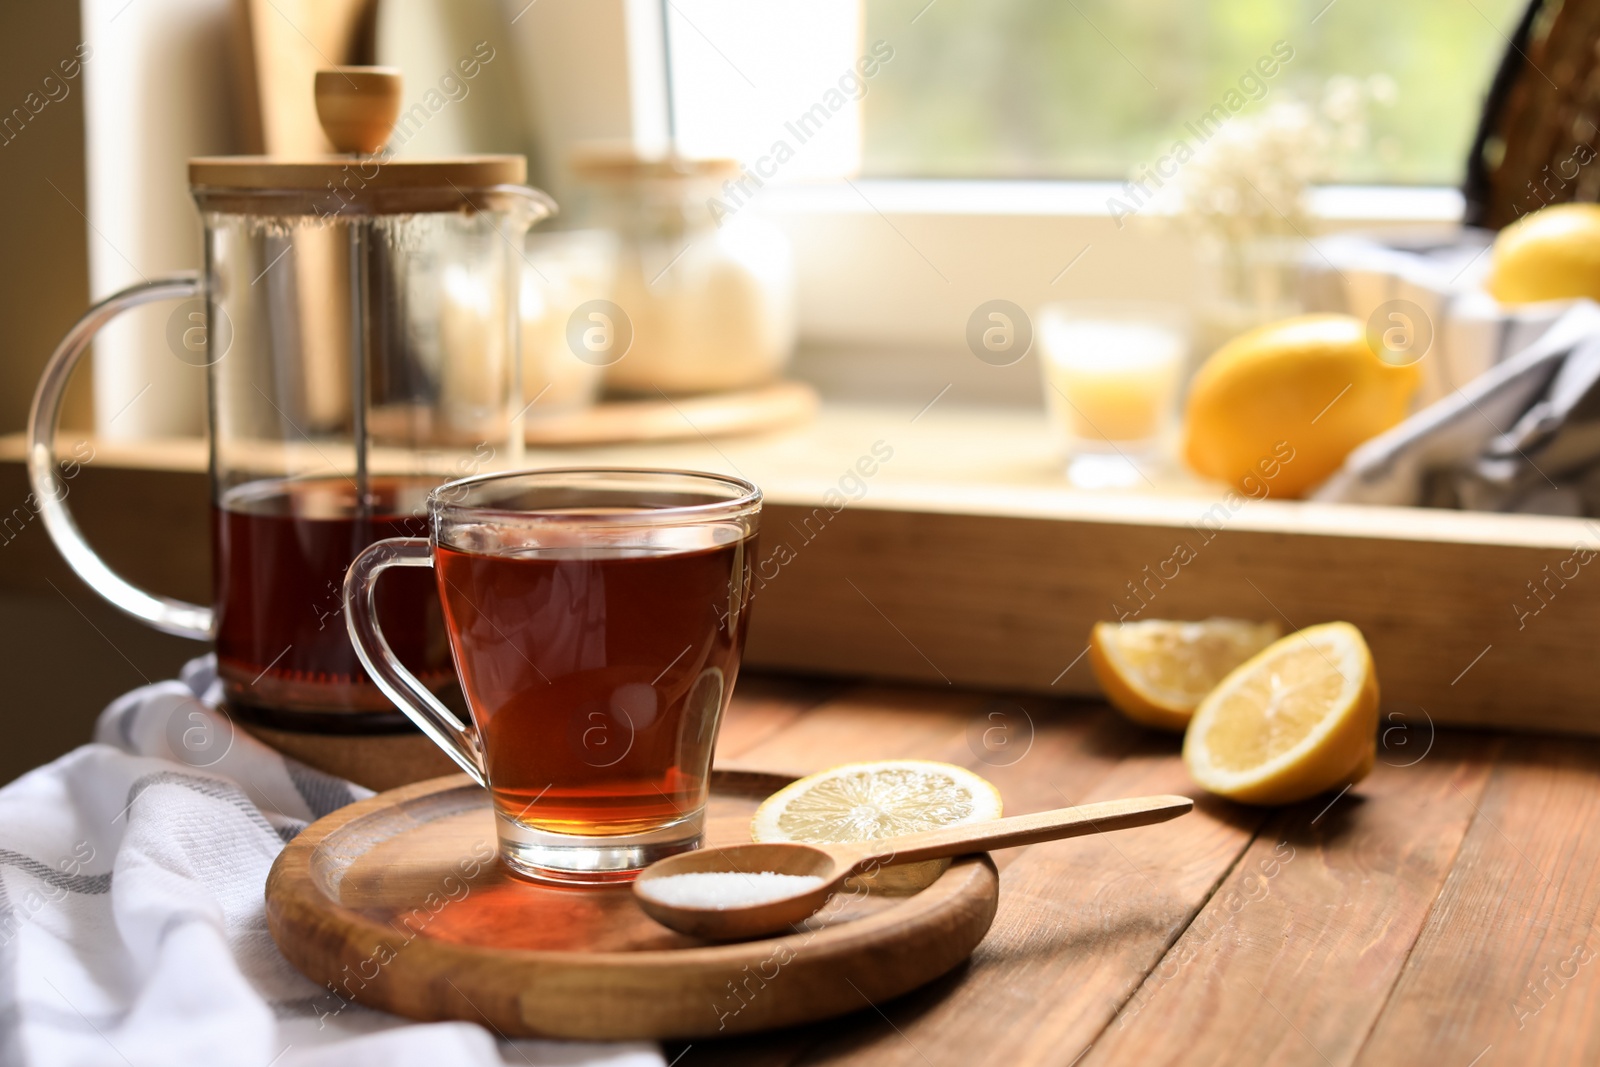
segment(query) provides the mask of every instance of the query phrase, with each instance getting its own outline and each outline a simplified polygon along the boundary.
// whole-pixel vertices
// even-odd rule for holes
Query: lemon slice
[[[1183,731],[1202,699],[1233,669],[1276,640],[1282,632],[1276,623],[1260,623],[1215,617],[1201,622],[1150,620],[1128,623],[1097,623],[1092,631],[1089,649],[1091,667],[1110,703],[1130,718],[1151,727]]]
[[[753,841],[826,844],[874,840],[948,826],[997,819],[1002,813],[1002,800],[996,788],[977,774],[956,765],[924,760],[889,760],[841,765],[796,781],[769,797],[754,814],[751,828]],[[929,886],[949,865],[949,859],[888,866],[860,879],[875,889],[913,892]]]
[[[1209,791],[1241,802],[1272,805],[1292,803],[1364,778],[1374,764],[1378,718],[1378,684],[1371,655],[1361,633],[1352,624],[1337,622],[1307,628],[1282,638],[1230,673],[1201,703],[1187,731],[1182,755],[1193,779]]]

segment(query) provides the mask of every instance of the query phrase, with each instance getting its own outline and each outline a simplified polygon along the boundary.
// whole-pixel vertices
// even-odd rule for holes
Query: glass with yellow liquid
[[[1057,303],[1042,308],[1038,316],[1037,333],[1046,400],[1054,425],[1068,447],[1068,479],[1088,489],[1152,484],[1150,470],[1160,462],[1162,439],[1169,431],[1188,360],[1187,324],[1178,308],[1162,304],[1106,301]]]

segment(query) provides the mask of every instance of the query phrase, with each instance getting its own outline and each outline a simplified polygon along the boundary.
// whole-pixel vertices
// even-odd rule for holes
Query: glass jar
[[[1196,257],[1200,282],[1197,304],[1195,355],[1201,360],[1238,334],[1303,312],[1301,293],[1306,240],[1298,235],[1263,234],[1232,238],[1209,235],[1196,241]]]
[[[786,236],[773,225],[728,204],[723,184],[740,173],[732,160],[644,159],[630,153],[591,149],[580,154],[573,167],[587,187],[581,213],[586,222],[612,230],[620,239],[612,300],[631,328],[631,345],[606,368],[605,381],[613,389],[637,393],[693,393],[754,387],[777,378],[792,355],[796,338],[793,255]]]
[[[594,404],[600,389],[606,361],[580,345],[574,346],[569,339],[569,324],[582,307],[613,297],[617,242],[614,234],[601,229],[559,230],[530,234],[526,251],[528,270],[524,271],[521,304],[522,385],[530,419],[567,414]]]

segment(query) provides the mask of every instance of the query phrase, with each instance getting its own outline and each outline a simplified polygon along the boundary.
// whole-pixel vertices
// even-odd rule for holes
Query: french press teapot
[[[400,108],[399,74],[382,68],[340,68],[317,73],[316,101],[323,128],[341,155],[299,160],[257,156],[190,159],[189,182],[204,225],[204,269],[133,285],[92,307],[56,348],[39,384],[30,418],[29,476],[49,535],[77,574],[116,607],[164,632],[213,642],[228,704],[272,714],[383,711],[391,706],[360,668],[340,614],[342,577],[354,556],[377,539],[426,533],[425,497],[449,477],[520,465],[523,436],[517,313],[525,232],[555,208],[547,196],[527,186],[525,158],[491,155],[425,160],[395,159],[383,150]],[[184,334],[207,367],[214,589],[211,607],[184,603],[137,588],[111,570],[85,541],[69,510],[53,447],[65,384],[95,333],[121,311],[155,301],[203,297],[203,337]],[[427,686],[445,689],[454,680],[438,597],[427,574],[413,571],[386,582],[377,610],[398,656]]]

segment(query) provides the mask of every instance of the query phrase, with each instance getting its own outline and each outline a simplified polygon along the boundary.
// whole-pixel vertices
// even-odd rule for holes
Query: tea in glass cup
[[[430,537],[380,540],[356,558],[345,581],[346,618],[357,655],[379,686],[462,767],[492,793],[503,861],[520,875],[565,883],[624,880],[657,859],[700,845],[717,727],[735,682],[747,625],[746,599],[761,501],[759,489],[740,479],[688,472],[629,470],[554,470],[482,476],[448,483],[429,495]],[[393,566],[433,567],[454,660],[473,722],[464,725],[398,662],[378,622],[373,597],[379,574]]]

